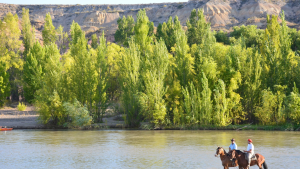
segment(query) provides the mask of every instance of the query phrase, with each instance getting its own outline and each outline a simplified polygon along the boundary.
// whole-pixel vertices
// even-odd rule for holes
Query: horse
[[[245,153],[239,150],[232,150],[229,154],[229,160],[236,159],[235,161],[237,161],[239,166],[239,169],[248,169],[248,161],[245,157]],[[251,160],[250,166],[256,165],[260,168],[258,169],[268,169],[267,164],[266,164],[264,156],[263,156],[260,154],[255,154],[257,160]]]
[[[230,167],[234,167],[238,166],[237,160],[234,161],[234,162],[230,160],[230,158],[228,154],[226,152],[222,147],[218,147],[216,151],[215,157],[218,157],[216,156],[220,155],[220,158],[222,162],[222,164],[224,168],[224,169],[228,169]]]

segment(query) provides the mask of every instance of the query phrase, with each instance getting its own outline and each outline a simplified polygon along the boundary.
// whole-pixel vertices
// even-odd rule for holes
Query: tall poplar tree
[[[118,25],[118,28],[115,34],[115,39],[117,42],[121,42],[124,46],[128,46],[128,41],[131,36],[134,35],[134,25],[135,25],[133,17],[129,15],[130,16],[125,17],[124,15],[123,18],[119,18],[117,21]]]
[[[142,76],[145,87],[145,91],[140,93],[140,101],[142,109],[144,116],[150,120],[158,127],[165,123],[166,107],[165,102],[163,98],[166,92],[166,88],[164,84],[165,76],[167,72],[169,64],[168,52],[163,40],[158,41],[153,47],[153,52],[146,53],[145,67],[143,67],[143,72]]]
[[[122,88],[122,100],[125,116],[126,117],[125,122],[130,126],[137,126],[140,124],[141,118],[142,116],[140,112],[141,108],[139,103],[138,94],[141,89],[140,70],[140,64],[141,60],[140,53],[138,49],[138,47],[132,38],[129,42],[129,48],[126,49],[125,53],[121,57],[121,59],[119,63],[118,63],[120,67],[120,85]]]
[[[29,14],[29,9],[22,8],[22,32],[24,48],[23,55],[26,59],[28,53],[30,49],[34,44],[35,40],[35,31],[34,26],[32,29]]]
[[[140,54],[145,55],[145,51],[147,47],[150,43],[150,39],[148,35],[149,31],[149,19],[146,14],[146,10],[144,9],[142,10],[140,10],[137,15],[137,20],[134,28],[135,34],[135,43],[138,44],[139,48],[139,49],[142,53]]]
[[[189,20],[187,20],[187,25],[188,31],[187,29],[188,42],[190,46],[193,44],[202,44],[205,37],[206,32],[207,34],[207,29],[210,29],[210,23],[208,23],[206,22],[204,13],[203,9],[199,9],[197,12],[196,9],[193,9],[190,16]]]
[[[108,65],[107,65],[108,49],[105,37],[103,32],[101,37],[100,38],[100,44],[97,49],[97,55],[95,69],[97,73],[96,82],[97,80],[96,95],[95,101],[96,103],[96,111],[94,117],[95,121],[97,122],[101,122],[104,114],[107,108],[107,96],[106,92],[108,87],[107,84],[108,79],[107,75],[107,69]]]
[[[25,62],[23,71],[24,93],[25,99],[30,103],[32,103],[35,97],[35,95],[36,91],[40,89],[42,87],[43,79],[45,68],[46,61],[45,60],[45,51],[43,47],[41,46],[39,42],[36,42],[30,50],[28,54]]]
[[[41,84],[41,89],[38,90],[35,95],[35,104],[42,120],[45,123],[51,122],[53,124],[58,126],[62,126],[68,119],[63,107],[62,91],[63,87],[61,84],[62,80],[62,71],[63,69],[62,64],[60,61],[60,57],[59,51],[56,44],[52,43],[44,47],[45,53],[45,59],[44,76],[43,81]]]
[[[70,54],[73,60],[70,72],[70,77],[72,81],[70,85],[75,98],[82,104],[86,104],[89,110],[92,110],[95,94],[97,83],[96,75],[95,70],[95,60],[94,58],[96,54],[91,51],[87,50],[87,41],[85,37],[85,33],[81,29],[78,23],[73,22],[71,26],[71,34],[72,38],[71,45],[71,49],[70,47],[71,52]]]
[[[42,34],[44,45],[50,45],[51,43],[55,43],[56,39],[57,39],[55,27],[53,26],[52,19],[50,13],[47,13],[45,19],[44,30],[43,28]]]
[[[18,100],[21,93],[19,93],[19,86],[21,86],[20,82],[21,76],[21,70],[22,72],[24,62],[23,61],[20,57],[20,49],[22,42],[20,39],[21,31],[19,28],[19,19],[17,14],[14,15],[10,13],[9,13],[2,19],[4,20],[0,22],[0,61],[5,68],[6,73],[5,77],[9,77],[9,83],[3,83],[10,85],[10,95],[13,101],[14,100]],[[7,87],[4,88],[8,89]]]
[[[92,37],[91,47],[94,49],[96,49],[98,46],[98,38],[96,34],[93,34]]]

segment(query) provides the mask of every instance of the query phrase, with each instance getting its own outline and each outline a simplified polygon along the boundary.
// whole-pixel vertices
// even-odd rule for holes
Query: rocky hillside
[[[175,17],[177,15],[184,26],[193,8],[203,8],[207,21],[211,22],[212,29],[217,30],[221,29],[229,31],[231,27],[244,24],[245,25],[255,24],[260,28],[266,28],[266,14],[272,15],[271,14],[277,15],[283,10],[285,11],[285,15],[289,26],[300,29],[300,0],[190,0],[189,2],[177,3],[141,4],[131,5],[47,5],[24,5],[0,4],[0,18],[3,18],[8,12],[17,13],[21,18],[22,8],[28,8],[30,11],[31,22],[36,27],[38,34],[43,29],[44,17],[49,11],[52,16],[54,26],[62,25],[65,31],[68,31],[73,20],[79,23],[86,32],[87,36],[89,36],[94,33],[100,34],[104,30],[108,41],[114,41],[113,36],[117,28],[117,19],[124,16],[131,15],[135,17],[139,9],[146,8],[149,19],[154,22],[155,26],[168,20],[169,16]]]

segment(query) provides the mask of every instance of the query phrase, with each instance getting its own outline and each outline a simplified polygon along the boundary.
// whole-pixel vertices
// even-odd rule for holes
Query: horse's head
[[[233,150],[229,152],[228,151],[228,156],[230,159],[231,160],[235,158],[236,158],[236,152],[237,151]]]
[[[216,150],[215,158],[216,157],[219,155],[224,153],[224,149],[222,147],[218,147]]]

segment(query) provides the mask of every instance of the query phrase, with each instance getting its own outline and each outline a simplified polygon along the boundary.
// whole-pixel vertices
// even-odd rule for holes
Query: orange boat
[[[13,129],[14,128],[4,128],[0,127],[0,131],[9,131]]]

